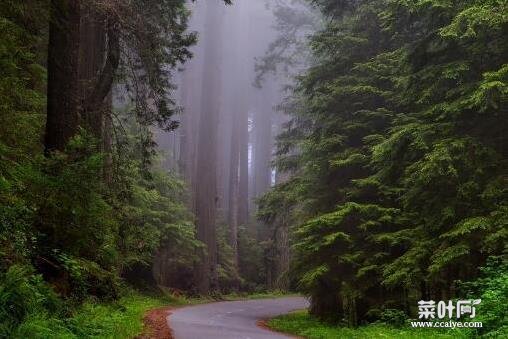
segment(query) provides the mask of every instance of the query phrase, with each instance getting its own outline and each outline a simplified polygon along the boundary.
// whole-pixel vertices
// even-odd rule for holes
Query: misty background
[[[288,174],[282,175],[272,163],[276,149],[276,137],[288,120],[283,103],[296,75],[305,70],[309,63],[307,37],[316,27],[316,19],[307,3],[300,1],[265,1],[239,0],[228,6],[219,0],[188,3],[191,14],[188,31],[197,33],[198,41],[191,49],[193,56],[176,75],[176,86],[174,96],[181,111],[177,118],[181,127],[171,132],[155,130],[157,146],[165,156],[164,167],[184,178],[189,190],[189,205],[196,215],[198,239],[208,245],[208,254],[202,258],[211,274],[203,272],[197,281],[202,281],[201,292],[217,289],[217,272],[216,227],[226,225],[228,242],[237,275],[250,268],[239,262],[238,231],[243,231],[257,243],[262,243],[265,251],[273,251],[274,261],[265,272],[252,272],[254,280],[271,288],[287,288],[287,281],[280,279],[289,268],[289,247],[287,229],[271,230],[256,218],[256,201],[275,184],[283,182]],[[207,275],[212,277],[208,283]]]

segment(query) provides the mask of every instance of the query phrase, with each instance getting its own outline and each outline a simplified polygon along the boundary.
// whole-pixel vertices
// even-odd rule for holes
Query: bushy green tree
[[[311,311],[318,316],[345,321],[351,325],[379,318],[383,311],[396,308],[411,313],[419,299],[449,299],[458,296],[455,281],[473,279],[489,255],[501,254],[506,247],[508,201],[506,181],[507,158],[506,135],[508,103],[506,65],[508,18],[506,14],[507,1],[416,1],[380,0],[376,1],[313,1],[328,18],[327,27],[313,36],[311,45],[316,63],[300,80],[294,95],[293,120],[279,139],[279,163],[292,170],[295,196],[291,205],[296,238],[294,272],[302,288],[312,299]],[[288,199],[284,195],[269,204],[278,206]]]

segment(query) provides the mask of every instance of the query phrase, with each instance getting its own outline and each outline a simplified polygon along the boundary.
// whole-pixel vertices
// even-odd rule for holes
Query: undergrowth
[[[311,339],[354,339],[358,338],[367,339],[390,338],[398,338],[417,339],[452,338],[457,339],[464,338],[468,338],[468,334],[458,331],[439,331],[434,329],[422,328],[416,329],[405,327],[397,328],[382,324],[374,324],[355,328],[341,327],[322,322],[308,314],[308,311],[300,311],[277,317],[268,321],[268,326],[275,330],[300,336]]]

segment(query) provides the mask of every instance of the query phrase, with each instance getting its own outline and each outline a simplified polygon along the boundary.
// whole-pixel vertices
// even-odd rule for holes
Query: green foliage
[[[189,265],[193,262],[195,250],[199,245],[195,238],[195,232],[189,212],[182,203],[182,195],[184,190],[183,183],[179,180],[160,170],[153,173],[152,179],[148,182],[141,178],[131,186],[131,194],[126,202],[121,203],[121,227],[120,231],[123,235],[120,245],[123,253],[122,264],[128,266],[140,262],[146,264],[150,263],[156,251],[162,244],[171,249],[174,260],[184,265]]]
[[[114,161],[117,165],[111,185],[113,196],[110,203],[115,209],[119,227],[115,245],[120,254],[118,266],[126,273],[133,272],[140,267],[151,270],[156,262],[163,265],[168,285],[181,289],[191,289],[191,284],[187,280],[192,277],[192,270],[197,259],[197,250],[203,245],[196,238],[193,216],[184,204],[187,200],[185,184],[175,175],[162,168],[163,159],[152,151],[149,145],[147,154],[146,140],[151,140],[151,134],[148,128],[139,124],[129,113],[128,107],[118,113],[118,128],[123,128],[125,132],[115,145]]]
[[[154,308],[186,302],[181,300],[172,300],[163,296],[148,296],[130,292],[115,303],[101,303],[91,300],[86,302],[75,310],[75,314],[61,318],[38,312],[30,314],[18,328],[11,333],[11,338],[66,338],[70,339],[79,338],[130,338],[140,334],[143,329],[143,316],[146,311]]]
[[[482,329],[477,329],[478,333],[488,338],[493,338],[504,337],[508,335],[508,311],[506,304],[508,301],[508,260],[504,257],[490,257],[486,266],[480,269],[481,273],[480,277],[476,280],[464,283],[460,286],[463,292],[464,297],[475,299],[481,299],[481,302],[477,309],[477,316],[474,321],[481,321],[483,325]]]
[[[154,304],[153,300],[139,305],[130,314],[129,307],[100,305],[100,301],[118,300],[125,275],[136,265],[147,266],[151,277],[155,259],[165,252],[169,273],[192,270],[197,248],[202,245],[196,240],[192,216],[185,206],[185,187],[180,180],[156,165],[151,134],[147,125],[158,123],[164,127],[175,127],[170,118],[174,111],[173,103],[169,101],[169,71],[190,56],[187,47],[195,41],[195,35],[185,33],[187,12],[183,7],[184,1],[156,1],[148,7],[145,1],[119,2],[115,16],[134,9],[152,19],[137,36],[132,35],[132,26],[122,30],[123,41],[131,46],[139,38],[146,44],[157,42],[148,54],[147,45],[136,45],[137,57],[133,66],[147,70],[144,88],[157,94],[157,112],[150,110],[136,116],[121,112],[115,112],[118,125],[108,132],[116,135],[112,152],[98,153],[102,140],[96,140],[89,131],[82,129],[71,140],[64,151],[42,155],[43,130],[45,121],[46,61],[49,2],[36,0],[18,1],[7,0],[0,3],[0,66],[2,73],[0,80],[0,337],[67,338],[96,336],[103,337],[127,337],[139,334],[141,312]],[[74,311],[85,314],[82,318],[71,315]],[[132,16],[136,23],[140,27],[139,16]],[[129,126],[128,130],[123,129],[125,121]],[[100,8],[107,11],[114,7]],[[137,102],[139,109],[144,104]]]
[[[0,240],[2,244],[0,291],[3,299],[2,310],[8,317],[1,331],[21,337],[25,335],[43,337],[50,334],[65,337],[81,337],[45,299],[58,302],[55,292],[43,281],[42,277],[63,297],[80,302],[94,296],[102,300],[118,299],[121,285],[120,275],[133,265],[139,264],[151,266],[159,253],[163,248],[169,258],[168,266],[174,265],[174,273],[184,266],[188,271],[192,266],[197,248],[201,245],[195,238],[195,232],[191,217],[184,205],[184,188],[181,182],[160,169],[152,167],[149,178],[143,176],[139,160],[120,163],[134,171],[122,172],[115,190],[108,190],[104,184],[102,155],[96,153],[95,141],[84,131],[72,139],[65,152],[18,163],[7,160],[1,163],[4,170],[2,180],[4,188],[0,194],[1,204],[1,217]],[[36,274],[33,269],[18,268],[17,263],[33,266],[42,276]],[[3,148],[4,159],[9,155],[9,148]],[[98,328],[94,323],[87,331],[94,331]]]
[[[278,219],[289,220],[289,228],[294,230],[294,275],[305,293],[311,297],[311,313],[323,318],[344,321],[351,326],[378,319],[389,311],[392,316],[406,314],[414,316],[416,301],[457,297],[457,281],[474,280],[489,256],[501,255],[506,250],[508,193],[506,182],[507,157],[506,118],[508,99],[506,69],[508,20],[505,1],[421,1],[389,0],[342,2],[313,1],[328,19],[326,26],[312,37],[311,44],[315,65],[299,78],[288,113],[294,118],[278,138],[278,167],[292,174],[289,188],[283,185],[277,186],[260,200],[260,218],[276,225]],[[476,290],[476,298],[491,287]],[[503,328],[497,321],[492,328]]]
[[[30,156],[41,150],[40,145],[35,141],[38,137],[44,122],[45,91],[45,69],[39,64],[40,58],[37,52],[44,37],[41,33],[46,11],[41,1],[33,0],[20,2],[8,0],[1,3],[0,7],[0,30],[2,34],[0,38],[0,67],[2,74],[0,81],[0,142],[21,152],[15,155],[20,157],[22,152],[26,156]]]
[[[379,320],[380,322],[391,326],[400,328],[401,327],[407,323],[408,316],[402,311],[397,309],[385,309],[381,314]]]
[[[163,306],[167,304],[163,298],[150,297],[134,294],[124,297],[114,304],[103,304],[95,302],[87,302],[78,309],[75,316],[66,320],[66,325],[72,332],[74,338],[92,337],[107,338],[124,338],[133,337],[141,332],[143,328],[142,317],[147,310]]]
[[[227,292],[238,290],[240,283],[240,278],[236,262],[234,258],[233,250],[228,243],[228,233],[229,231],[227,225],[222,224],[217,227],[218,269],[218,282],[222,293],[229,293]]]
[[[240,226],[238,230],[238,268],[241,279],[241,283],[240,290],[251,292],[263,289],[266,279],[264,261],[262,248],[255,237],[251,233],[248,228],[244,226]]]
[[[382,338],[412,338],[416,339],[423,338],[467,338],[467,336],[459,333],[441,331],[427,328],[423,329],[397,328],[382,324],[377,324],[353,328],[339,327],[333,324],[323,322],[310,315],[305,311],[300,311],[277,317],[268,321],[268,326],[273,329],[279,331],[311,339],[343,339],[369,338],[373,339]]]
[[[55,293],[48,285],[44,283],[40,275],[35,275],[31,268],[25,266],[13,265],[4,273],[0,274],[0,337],[7,337],[20,323],[24,322],[27,318],[36,313],[45,314],[49,311],[56,312],[61,305]]]
[[[104,188],[102,178],[102,156],[93,152],[95,148],[94,141],[84,131],[69,142],[65,153],[57,153],[49,157],[40,158],[40,162],[31,177],[27,178],[30,188],[27,192],[29,199],[37,205],[36,223],[40,238],[39,245],[42,252],[49,252],[55,249],[65,249],[66,255],[97,261],[105,267],[110,267],[115,262],[114,239],[118,226],[111,208],[103,194]]]

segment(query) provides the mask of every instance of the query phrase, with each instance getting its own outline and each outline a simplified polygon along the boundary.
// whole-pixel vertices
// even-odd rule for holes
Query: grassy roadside
[[[58,318],[50,317],[46,314],[37,313],[24,321],[11,336],[15,338],[57,338],[61,339],[88,338],[132,338],[139,334],[143,331],[143,316],[149,310],[166,306],[177,306],[197,303],[198,300],[167,296],[152,296],[141,294],[137,292],[130,292],[116,302],[108,303],[103,303],[88,301],[76,309],[71,316]]]
[[[447,330],[439,331],[434,329],[422,328],[418,329],[408,328],[395,328],[380,324],[364,326],[354,329],[334,326],[319,321],[311,316],[305,311],[298,311],[290,314],[280,316],[272,319],[267,322],[268,327],[274,330],[299,336],[311,339],[332,339],[336,338],[345,339],[355,339],[359,338],[366,339],[391,338],[425,339],[444,338],[452,338],[456,339],[465,338],[470,338],[467,334],[458,330]]]
[[[275,291],[260,292],[254,293],[233,293],[222,296],[225,301],[246,300],[261,299],[265,299],[296,296],[301,296],[300,294],[284,292],[284,291],[275,290]]]

